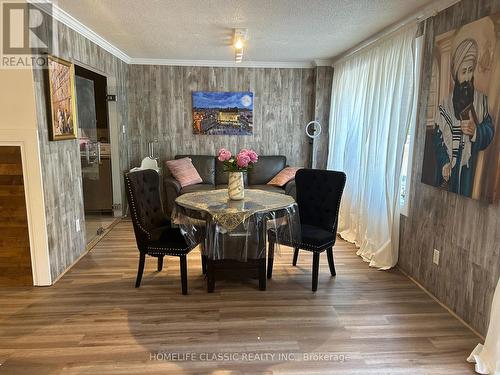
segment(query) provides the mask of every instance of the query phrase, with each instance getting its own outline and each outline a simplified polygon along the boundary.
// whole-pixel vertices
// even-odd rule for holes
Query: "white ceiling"
[[[231,46],[233,28],[248,28],[248,44],[244,54],[243,62],[276,62],[309,63],[315,60],[331,59],[394,23],[415,13],[433,1],[429,0],[217,0],[59,0],[54,2],[63,10],[133,59],[198,60],[234,61],[234,53]]]

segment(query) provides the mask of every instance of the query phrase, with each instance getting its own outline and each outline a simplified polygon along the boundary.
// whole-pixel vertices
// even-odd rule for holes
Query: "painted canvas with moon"
[[[253,92],[214,92],[196,91],[192,93],[193,117],[193,134],[216,135],[253,135]]]

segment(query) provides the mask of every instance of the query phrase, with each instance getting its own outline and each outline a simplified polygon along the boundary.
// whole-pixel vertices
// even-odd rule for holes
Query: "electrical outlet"
[[[76,230],[78,232],[80,232],[81,228],[80,227],[80,220],[78,219],[75,220]]]
[[[433,262],[434,264],[439,265],[440,255],[440,251],[439,251],[436,249],[434,249],[433,254]]]

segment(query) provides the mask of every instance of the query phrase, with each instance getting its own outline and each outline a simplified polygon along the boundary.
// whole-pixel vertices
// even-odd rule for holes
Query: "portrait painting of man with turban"
[[[494,82],[497,76],[494,52],[496,44],[493,21],[487,17],[460,30],[436,37],[436,44],[428,107],[426,140],[422,181],[466,197],[482,199],[481,192],[486,190],[479,185],[490,180],[484,176],[489,173],[499,173],[495,170],[487,170],[486,166],[492,166],[496,164],[485,161],[485,157],[495,154],[495,121],[497,117],[498,103],[489,103],[488,94],[492,92],[496,95],[495,87],[499,82]],[[490,29],[492,35],[489,39],[485,37]]]
[[[476,41],[472,39],[466,39],[460,43],[453,54],[452,65],[452,75],[454,86],[452,94],[446,98],[444,102],[438,106],[439,115],[436,115],[436,131],[435,135],[436,157],[441,175],[441,185],[447,185],[448,190],[468,197],[472,196],[472,189],[477,156],[479,151],[486,149],[492,141],[494,134],[494,128],[488,110],[488,103],[487,96],[474,88],[474,72],[476,68],[478,59],[478,49]]]

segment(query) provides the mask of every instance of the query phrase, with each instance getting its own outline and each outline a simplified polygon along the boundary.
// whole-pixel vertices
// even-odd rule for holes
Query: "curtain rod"
[[[443,10],[461,1],[462,0],[441,0],[432,3],[424,7],[419,11],[417,13],[403,19],[377,33],[341,54],[333,58],[332,66],[343,60],[368,47],[383,38],[397,31],[403,27],[413,22],[421,22],[437,14]]]

